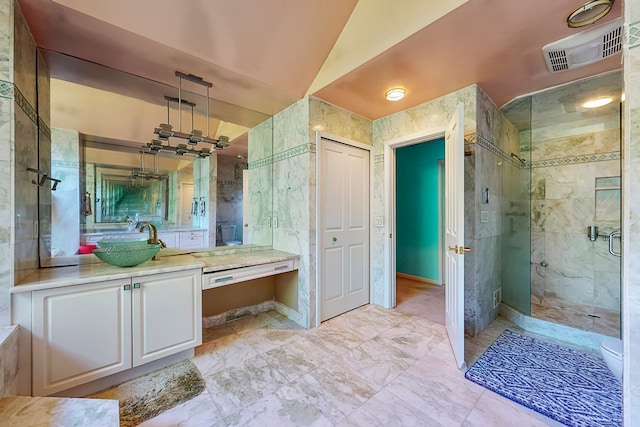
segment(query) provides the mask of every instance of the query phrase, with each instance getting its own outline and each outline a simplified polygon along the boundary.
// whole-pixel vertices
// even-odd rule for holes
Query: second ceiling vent
[[[542,48],[546,63],[550,72],[558,72],[576,68],[602,60],[622,50],[622,42],[623,38],[622,29],[622,18],[618,18],[610,22],[599,26],[548,44]]]

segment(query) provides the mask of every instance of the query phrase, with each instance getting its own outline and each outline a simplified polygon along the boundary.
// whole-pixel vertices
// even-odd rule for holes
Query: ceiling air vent
[[[576,68],[599,61],[621,51],[622,45],[622,18],[618,18],[608,23],[601,25],[546,45],[542,48],[548,68],[550,72],[558,72]]]

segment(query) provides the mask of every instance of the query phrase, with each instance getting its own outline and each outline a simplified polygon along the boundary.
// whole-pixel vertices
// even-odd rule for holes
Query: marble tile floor
[[[445,287],[401,277],[396,277],[396,309],[416,316],[430,320],[441,325],[445,325]]]
[[[532,295],[531,304],[531,313],[532,317],[596,333],[618,338],[620,337],[620,312],[609,310],[596,307],[576,304],[553,298],[542,298]]]
[[[309,426],[512,426],[516,422],[521,426],[559,425],[553,421],[514,403],[465,379],[456,367],[444,325],[393,309],[389,310],[373,305],[366,305],[323,323],[319,328],[305,330],[275,312],[266,312],[208,329],[203,334],[206,343],[197,348],[193,361],[201,372],[207,384],[207,390],[195,398],[144,422],[141,426]]]

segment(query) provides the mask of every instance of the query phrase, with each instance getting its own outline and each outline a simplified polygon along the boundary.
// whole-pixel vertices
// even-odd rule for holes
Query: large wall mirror
[[[43,50],[42,54],[51,72],[51,174],[63,180],[51,194],[50,228],[42,223],[41,230],[51,230],[50,234],[41,235],[41,266],[71,264],[77,254],[89,251],[99,239],[125,237],[135,232],[136,222],[149,221],[157,225],[159,237],[170,247],[194,249],[236,245],[271,245],[272,178],[271,164],[273,128],[270,116],[206,97],[206,87],[193,81],[176,78],[174,87],[57,53]],[[229,141],[229,145],[220,149],[205,141],[174,138],[159,142],[157,131],[161,124],[170,124],[173,131],[203,136],[211,140]],[[41,215],[41,221],[48,221],[49,215]]]

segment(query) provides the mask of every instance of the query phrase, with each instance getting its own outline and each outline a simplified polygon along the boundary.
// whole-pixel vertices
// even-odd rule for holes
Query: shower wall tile
[[[0,97],[0,184],[0,220],[0,326],[9,325],[11,321],[10,316],[10,288],[13,284],[12,274],[13,262],[13,254],[11,242],[11,236],[13,232],[13,223],[14,211],[13,200],[15,196],[15,189],[11,187],[13,173],[11,160],[15,153],[13,144],[14,132],[14,123],[13,119],[15,104],[12,98]],[[0,1],[0,6],[6,6],[4,2]],[[0,47],[5,44],[0,40]]]
[[[591,247],[585,241],[590,243],[586,236],[586,233],[580,234],[556,232],[547,232],[545,235],[545,255],[551,267],[560,270],[567,268],[570,269],[584,269],[593,270],[593,263],[594,255]]]
[[[13,50],[13,39],[14,35],[13,26],[13,1],[3,0],[0,3],[0,40],[3,40],[0,43],[0,81],[13,82],[13,65],[14,59],[12,54]]]
[[[336,106],[314,97],[309,97],[309,140],[313,141],[315,137],[315,131],[320,130],[326,133],[346,138],[351,140],[370,145],[372,144],[372,121],[342,108]]]
[[[14,118],[15,122],[15,192],[21,196],[15,198],[15,212],[14,216],[15,230],[15,284],[39,267],[37,237],[34,233],[34,222],[38,220],[38,187],[31,182],[37,177],[34,173],[27,171],[27,168],[38,169],[38,130],[36,125],[26,113],[16,105]]]
[[[620,309],[621,288],[620,285],[620,271],[615,272],[599,271],[595,270],[595,307],[615,311],[619,313]]]
[[[508,154],[513,153],[520,154],[520,150],[519,133],[516,127],[510,122],[506,118],[493,102],[479,86],[477,92],[477,134],[485,138]]]
[[[593,307],[595,291],[594,289],[595,277],[595,272],[590,270],[562,267],[560,270],[551,263],[546,272],[545,298],[556,298],[577,304],[589,306]],[[553,284],[553,288],[549,288],[549,284]]]
[[[233,240],[242,240],[243,226],[243,186],[242,175],[236,176],[236,172],[245,163],[237,161],[234,157],[224,156],[217,156],[217,198],[215,207],[216,213],[217,225],[236,225],[236,234]],[[222,237],[217,234],[217,241]]]
[[[14,73],[13,82],[20,91],[27,101],[34,109],[37,104],[36,79],[36,47],[25,20],[19,8],[17,1],[14,1],[14,45],[13,49],[14,61]]]
[[[39,259],[44,260],[51,258],[51,226],[52,204],[52,183],[48,180],[44,186],[38,188],[38,207],[37,211],[38,221]],[[38,137],[39,169],[48,172],[51,177],[59,179],[59,176],[51,174],[51,146],[50,131],[42,125],[38,129]],[[62,187],[65,185],[58,182],[58,187]]]
[[[80,238],[79,226],[80,222],[80,161],[79,157],[80,149],[80,135],[76,130],[60,129],[53,128],[50,133],[52,138],[51,145],[51,176],[62,180],[56,191],[51,192],[51,256],[66,256],[75,254],[78,249]]]
[[[474,209],[476,214],[474,219],[476,228],[474,237],[478,239],[491,236],[496,236],[502,234],[502,229],[503,183],[503,175],[502,160],[491,152],[483,148],[476,146],[475,156],[476,160],[474,203],[476,209]],[[489,188],[489,201],[486,205],[482,203],[482,194],[483,188]],[[480,217],[482,211],[486,212],[489,218],[487,222],[481,222]]]
[[[36,58],[37,72],[37,92],[38,102],[37,106],[39,121],[39,123],[49,128],[51,127],[50,112],[51,107],[50,80],[50,72],[44,59],[40,51],[36,50],[37,54]]]
[[[624,229],[623,286],[624,290],[623,315],[624,370],[623,394],[624,398],[624,425],[634,425],[640,418],[640,367],[636,362],[640,356],[640,265],[637,261],[640,257],[640,173],[640,49],[637,36],[640,29],[640,6],[635,2],[624,2],[623,7],[624,19],[630,30],[636,35],[635,39],[627,40],[623,50],[625,101],[624,106],[624,172],[623,185],[625,202],[623,206]]]
[[[273,153],[273,119],[271,118],[249,130],[248,135],[248,160],[250,164],[260,160],[270,158]]]

